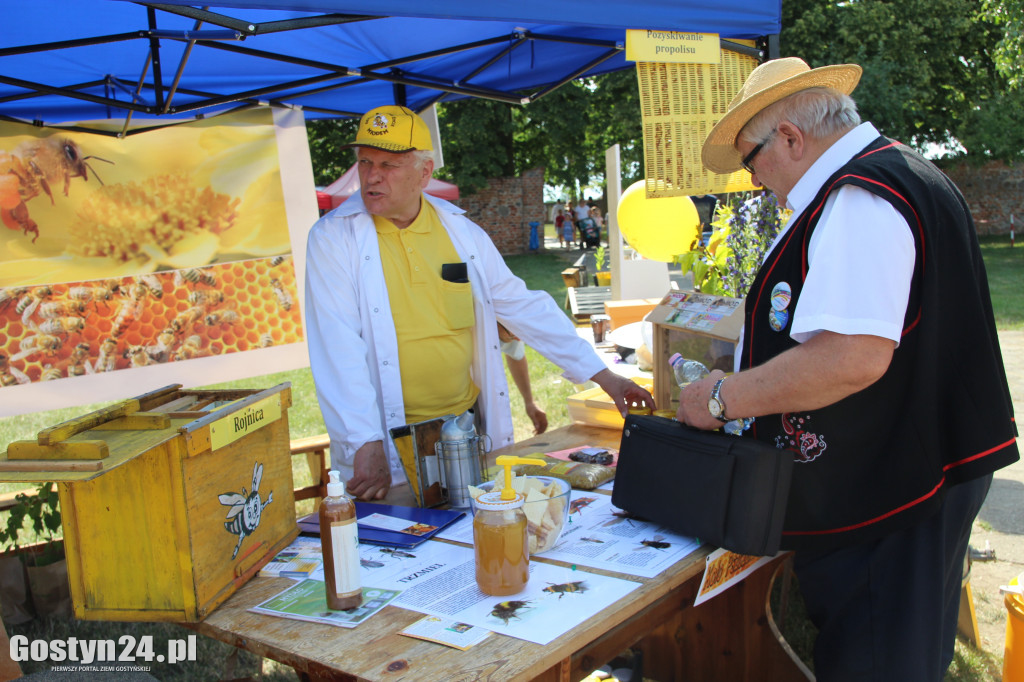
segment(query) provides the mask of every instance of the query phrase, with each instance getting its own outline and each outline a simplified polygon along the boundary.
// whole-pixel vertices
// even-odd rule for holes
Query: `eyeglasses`
[[[777,131],[774,127],[765,138],[751,150],[751,152],[744,157],[741,162],[741,166],[748,172],[753,175],[755,171],[752,165],[753,161],[762,150],[767,143],[771,140]]]

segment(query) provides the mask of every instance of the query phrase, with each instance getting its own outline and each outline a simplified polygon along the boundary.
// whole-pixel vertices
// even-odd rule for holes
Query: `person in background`
[[[538,435],[543,433],[547,430],[548,424],[546,413],[534,402],[528,364],[525,355],[525,344],[499,322],[498,327],[499,338],[508,370],[523,399],[525,412],[534,426],[534,434]]]
[[[558,239],[560,247],[566,247],[566,239],[564,229],[565,218],[563,210],[559,210],[555,216],[553,221]]]
[[[578,203],[572,210],[572,217],[579,236],[579,244],[581,249],[586,248],[585,221],[590,218],[590,212],[587,199],[582,196]]]
[[[569,215],[566,211],[561,212],[562,221],[562,225],[560,229],[562,230],[562,239],[564,240],[566,248],[571,248],[574,242],[574,233],[575,233],[572,221]]]
[[[352,496],[398,503],[415,503],[389,431],[394,428],[471,410],[496,449],[514,442],[507,381],[500,357],[497,321],[566,372],[566,378],[579,384],[592,379],[609,394],[623,414],[631,404],[653,405],[649,392],[609,370],[547,292],[531,291],[509,269],[488,235],[456,206],[423,193],[434,169],[432,140],[424,120],[404,106],[382,106],[363,115],[352,147],[356,150],[360,192],[317,221],[309,233],[306,255],[306,320],[311,369],[328,434],[333,467],[340,471]]]
[[[605,221],[598,207],[593,205],[590,209],[590,217],[594,222],[597,227],[599,234],[604,234]]]
[[[782,537],[782,549],[794,550],[794,569],[810,616],[819,631],[813,652],[817,680],[942,680],[953,657],[963,565],[971,528],[996,470],[1019,459],[1013,411],[998,343],[985,271],[970,210],[954,183],[920,155],[861,121],[851,96],[863,70],[852,63],[811,69],[800,58],[769,60],[753,71],[703,144],[702,161],[715,174],[746,170],[793,212],[749,289],[735,375],[718,370],[681,390],[677,420],[707,430],[729,420],[756,418],[746,434],[780,448],[780,455],[796,459]]]
[[[556,217],[560,212],[564,210],[565,204],[563,199],[560,198],[555,201],[550,210],[549,217],[549,222],[554,223]]]

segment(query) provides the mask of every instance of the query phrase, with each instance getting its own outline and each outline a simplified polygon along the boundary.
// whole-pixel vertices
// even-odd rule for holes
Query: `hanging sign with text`
[[[721,57],[720,43],[718,34],[677,32],[660,30],[639,30],[631,29],[626,31],[626,60],[638,62],[719,64]]]

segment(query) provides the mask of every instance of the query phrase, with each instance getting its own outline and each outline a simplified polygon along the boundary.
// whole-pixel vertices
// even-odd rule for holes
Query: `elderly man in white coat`
[[[509,393],[501,358],[498,321],[564,371],[564,376],[575,383],[593,380],[611,396],[623,414],[631,404],[654,406],[648,391],[609,370],[547,293],[530,290],[509,270],[487,234],[454,205],[423,193],[433,171],[431,136],[421,118],[405,107],[383,106],[364,114],[355,142],[360,182],[360,193],[320,219],[311,230],[307,246],[306,315],[309,352],[320,405],[331,441],[332,463],[347,481],[347,490],[356,497],[400,503],[412,502],[401,463],[388,432],[394,427],[472,410],[496,449],[514,442]]]

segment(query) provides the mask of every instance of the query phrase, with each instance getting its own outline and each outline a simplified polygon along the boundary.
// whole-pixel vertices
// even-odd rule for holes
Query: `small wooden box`
[[[635,299],[612,301],[606,301],[604,305],[606,314],[610,317],[612,331],[631,323],[639,322],[659,304],[659,298],[647,298],[645,299]]]
[[[599,427],[621,430],[624,424],[624,419],[611,398],[601,387],[597,386],[568,396],[567,405],[569,416],[575,423]],[[637,377],[632,380],[651,392],[653,384],[652,380],[646,377]]]
[[[744,317],[743,299],[710,295],[692,291],[670,291],[646,318],[653,326],[653,365],[654,385],[653,396],[659,408],[675,410],[678,406],[679,388],[668,360],[676,351],[685,358],[700,361],[710,370],[718,369],[732,373],[736,348]]]
[[[58,481],[69,578],[75,617],[90,620],[198,622],[224,601],[297,535],[287,411],[291,404],[290,383],[263,390],[181,390],[177,384],[40,431],[37,441],[12,442],[0,464],[0,479],[11,481]]]

